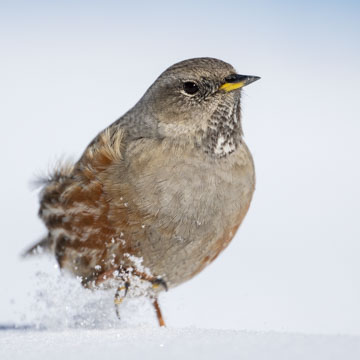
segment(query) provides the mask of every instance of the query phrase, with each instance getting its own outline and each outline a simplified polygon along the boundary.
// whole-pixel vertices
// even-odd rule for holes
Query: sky
[[[13,321],[14,304],[26,300],[36,266],[19,258],[21,251],[44,234],[45,230],[37,216],[37,194],[30,185],[35,176],[45,173],[60,156],[77,159],[94,136],[133,106],[160,73],[175,62],[193,57],[212,56],[229,62],[241,73],[261,76],[261,80],[244,89],[242,104],[245,139],[253,154],[257,173],[257,189],[249,212],[235,239],[218,259],[194,279],[161,297],[168,325],[235,329],[291,331],[295,332],[360,334],[360,244],[359,216],[360,212],[359,123],[360,3],[353,1],[217,1],[147,2],[91,1],[2,1],[0,5],[0,124],[1,198],[0,209],[2,233],[0,244],[0,275],[5,295],[0,298],[0,323]],[[43,270],[52,267],[44,260]]]

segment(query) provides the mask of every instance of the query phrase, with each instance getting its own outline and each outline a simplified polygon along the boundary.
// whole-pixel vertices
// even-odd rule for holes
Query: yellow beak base
[[[221,88],[218,89],[223,90],[226,92],[229,92],[243,87],[246,83],[243,81],[235,83],[226,83],[219,87]]]
[[[224,90],[222,91],[228,92],[241,88],[255,81],[260,79],[260,77],[256,76],[248,75],[232,74],[225,78],[225,83],[219,87],[219,90]]]

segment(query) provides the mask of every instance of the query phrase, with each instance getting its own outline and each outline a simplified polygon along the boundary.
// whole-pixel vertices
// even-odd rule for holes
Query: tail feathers
[[[50,237],[46,237],[41,240],[22,253],[22,257],[26,257],[36,255],[38,255],[52,251],[51,250],[51,248],[52,242]]]

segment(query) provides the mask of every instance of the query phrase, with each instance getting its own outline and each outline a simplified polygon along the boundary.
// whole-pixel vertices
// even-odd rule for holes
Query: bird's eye
[[[199,91],[199,87],[198,86],[195,82],[189,81],[185,82],[184,81],[183,88],[184,92],[189,95],[193,95]]]

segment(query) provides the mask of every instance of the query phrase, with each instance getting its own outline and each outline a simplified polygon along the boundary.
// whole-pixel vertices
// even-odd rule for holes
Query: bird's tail
[[[40,205],[39,216],[45,223],[47,225],[48,218],[52,215],[51,211],[46,211],[49,215],[45,216],[43,212],[48,208],[57,205],[59,201],[59,197],[64,189],[65,183],[73,173],[74,166],[72,162],[60,159],[54,166],[54,170],[49,170],[49,174],[46,176],[39,177],[31,183],[34,189],[41,187],[42,189],[40,193]],[[48,235],[43,238],[24,251],[21,255],[24,257],[35,255],[39,255],[45,253],[52,252],[53,240],[49,232]]]
[[[37,242],[29,248],[22,253],[22,257],[26,257],[35,255],[39,255],[45,253],[47,253],[51,251],[52,243],[52,239],[48,236]]]

